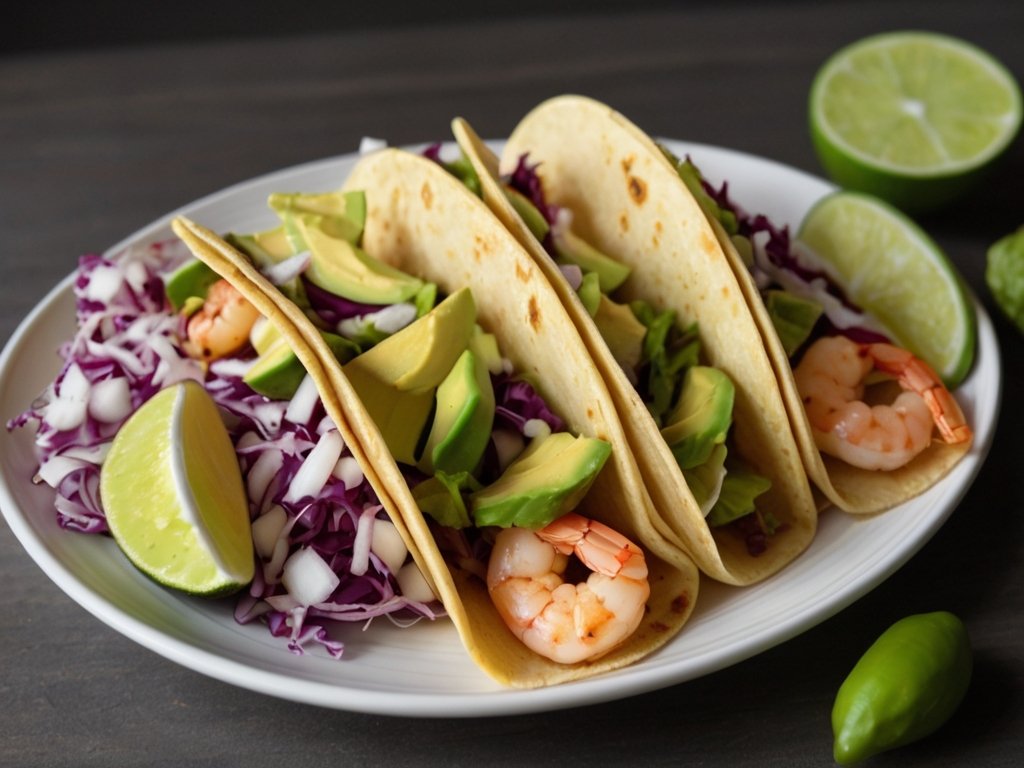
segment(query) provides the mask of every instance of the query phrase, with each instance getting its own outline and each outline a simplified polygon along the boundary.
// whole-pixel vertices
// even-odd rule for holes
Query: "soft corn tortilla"
[[[745,586],[767,578],[795,559],[809,544],[816,530],[817,510],[767,354],[742,293],[711,227],[665,157],[645,134],[609,107],[584,97],[567,96],[542,103],[520,122],[507,142],[500,163],[463,119],[452,123],[457,140],[480,174],[485,200],[527,249],[555,288],[609,387],[645,482],[672,538],[689,552],[701,570],[718,581]],[[681,322],[697,321],[707,362],[728,374],[736,386],[733,437],[737,452],[753,469],[771,480],[771,489],[758,499],[758,508],[772,514],[782,525],[763,553],[751,557],[743,540],[727,529],[710,529],[657,425],[567,280],[508,202],[499,184],[500,173],[510,173],[524,152],[542,178],[547,201],[568,207],[573,212],[573,229],[603,252],[630,266],[632,273],[617,293],[628,300],[643,299],[662,310],[673,309]]]
[[[382,502],[402,520],[412,545],[474,661],[505,686],[534,687],[579,679],[630,664],[660,647],[679,631],[692,612],[698,589],[698,572],[689,556],[658,533],[651,520],[657,515],[640,478],[606,389],[552,290],[517,243],[477,199],[432,161],[393,149],[365,157],[354,170],[345,187],[365,191],[368,211],[363,246],[375,257],[434,283],[446,294],[466,285],[472,288],[481,325],[496,335],[503,352],[519,372],[526,374],[573,432],[610,441],[613,453],[578,511],[620,531],[644,548],[650,573],[651,594],[643,623],[624,644],[597,660],[564,666],[532,653],[510,633],[492,604],[483,581],[447,564],[378,430],[320,336],[303,314],[224,241],[192,224],[191,229],[202,232],[202,247],[236,267],[231,280],[245,283],[272,303],[269,313],[292,325],[300,337],[293,342],[313,350],[316,365],[324,374],[367,464],[382,484],[377,490]]]

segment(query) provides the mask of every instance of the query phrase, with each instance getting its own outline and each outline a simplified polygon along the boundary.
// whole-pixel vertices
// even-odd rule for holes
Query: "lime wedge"
[[[214,596],[231,593],[250,582],[254,574],[254,557],[247,501],[235,452],[216,406],[206,391],[192,380],[162,390],[141,406],[117,432],[99,476],[101,499],[111,533],[132,564],[160,584],[197,595]]]
[[[823,167],[844,188],[875,194],[908,211],[924,211],[949,203],[969,190],[1010,144],[1021,126],[1022,102],[1019,86],[1006,68],[981,49],[955,38],[928,32],[893,32],[865,38],[836,52],[817,72],[810,92],[809,117],[812,138]]]
[[[975,348],[975,314],[956,269],[932,239],[904,214],[876,198],[855,192],[837,192],[822,199],[807,213],[797,237],[832,266],[851,300],[876,317],[892,334],[894,342],[926,361],[950,388],[956,386],[970,370]]]

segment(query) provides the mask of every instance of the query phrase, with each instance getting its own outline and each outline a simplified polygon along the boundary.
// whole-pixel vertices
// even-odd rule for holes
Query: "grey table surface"
[[[462,113],[483,136],[502,137],[535,102],[561,92],[584,92],[616,107],[652,133],[731,147],[820,174],[806,129],[806,99],[813,74],[830,52],[862,35],[892,29],[925,28],[957,34],[984,47],[1024,79],[1024,7],[1015,2],[849,2],[697,5],[669,10],[434,23],[230,40],[130,45],[97,50],[24,52],[0,57],[0,339],[6,340],[36,303],[73,268],[79,253],[104,249],[168,211],[225,186],[272,170],[353,150],[365,134],[398,144],[446,138],[450,117]],[[1005,368],[1004,401],[994,445],[976,481],[947,523],[910,562],[866,596],[816,627],[758,656],[704,677],[627,699],[554,712],[477,719],[405,718],[322,709],[250,692],[200,675],[124,638],[74,603],[35,564],[5,525],[0,531],[0,766],[531,764],[590,763],[811,766],[831,764],[830,710],[838,683],[874,637],[901,615],[939,608],[959,613],[971,632],[976,667],[971,689],[956,716],[932,738],[875,760],[876,765],[1019,765],[1024,748],[1024,575],[1020,435],[1024,412],[1019,400],[1024,340],[997,312],[983,279],[987,245],[1024,223],[1024,144],[1017,142],[990,185],[954,209],[921,219],[994,316]]]

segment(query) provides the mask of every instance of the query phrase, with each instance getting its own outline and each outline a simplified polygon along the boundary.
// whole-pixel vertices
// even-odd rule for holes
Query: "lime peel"
[[[906,348],[932,366],[948,387],[956,387],[968,373],[974,358],[976,334],[975,310],[956,269],[939,247],[921,228],[899,210],[872,196],[854,192],[836,192],[821,199],[808,213],[801,224],[798,239],[808,246],[835,271],[850,299],[872,315],[884,326],[895,343]]]

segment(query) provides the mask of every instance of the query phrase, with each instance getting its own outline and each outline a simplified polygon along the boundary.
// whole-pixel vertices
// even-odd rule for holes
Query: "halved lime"
[[[141,406],[117,432],[99,476],[101,499],[111,533],[131,562],[158,583],[194,594],[210,596],[228,594],[250,582],[254,574],[254,557],[247,501],[236,455],[215,403],[203,387],[191,380],[164,389]]]
[[[949,388],[956,386],[969,371],[975,351],[975,312],[956,269],[939,247],[921,228],[897,209],[871,196],[852,192],[837,192],[822,199],[807,213],[797,237],[834,268],[850,299],[877,318],[892,334],[895,343],[908,349],[931,365]]]
[[[882,34],[860,40],[834,53],[817,72],[810,92],[809,119],[814,146],[827,173],[843,187],[876,195],[908,211],[924,211],[950,202],[970,189],[1013,140],[1022,122],[1022,100],[1019,86],[1007,69],[987,53],[964,41],[935,33],[906,31]]]

